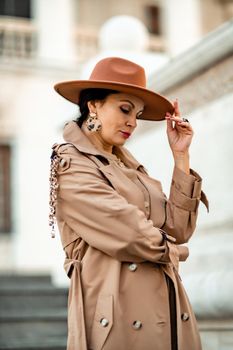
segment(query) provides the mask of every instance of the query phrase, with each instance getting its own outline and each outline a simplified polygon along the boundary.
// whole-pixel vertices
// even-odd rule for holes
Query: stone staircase
[[[67,294],[68,292],[66,288],[57,288],[52,285],[51,278],[46,276],[0,275],[0,350],[66,350],[67,326]]]

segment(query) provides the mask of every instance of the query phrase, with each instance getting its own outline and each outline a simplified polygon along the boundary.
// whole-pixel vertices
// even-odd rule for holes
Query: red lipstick
[[[131,133],[126,132],[122,131],[121,132],[124,138],[126,138],[126,139],[130,137]]]

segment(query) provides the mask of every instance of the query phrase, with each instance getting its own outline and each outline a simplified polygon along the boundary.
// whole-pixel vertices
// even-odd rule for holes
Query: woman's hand
[[[182,116],[181,118],[178,103],[177,99],[174,103],[174,114],[166,113],[165,119],[167,120],[167,132],[169,144],[171,148],[175,162],[175,165],[185,172],[189,174],[189,147],[191,143],[193,135],[193,130],[189,122],[182,121]]]
[[[172,116],[170,113],[166,113],[166,117],[165,118],[167,121],[167,133],[170,146],[173,153],[173,154],[180,153],[184,153],[182,154],[188,153],[189,147],[191,143],[193,135],[193,130],[189,122],[186,122],[182,121],[182,116],[181,118],[178,104],[178,100],[174,101],[174,113]]]

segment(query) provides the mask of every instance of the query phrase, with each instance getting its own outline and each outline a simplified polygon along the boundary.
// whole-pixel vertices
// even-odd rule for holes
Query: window
[[[0,145],[0,233],[7,233],[11,231],[11,206],[10,181],[10,160],[11,156],[10,147],[7,145]]]
[[[27,18],[31,18],[31,7],[30,0],[0,0],[0,16],[9,16]]]
[[[147,25],[148,29],[151,34],[157,35],[161,35],[160,20],[160,9],[158,6],[152,5],[147,5],[145,8],[145,12]]]

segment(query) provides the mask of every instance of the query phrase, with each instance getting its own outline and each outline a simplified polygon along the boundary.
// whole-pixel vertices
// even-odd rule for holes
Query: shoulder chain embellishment
[[[57,192],[58,187],[59,187],[57,179],[57,172],[59,164],[59,157],[55,154],[57,153],[53,152],[51,157],[50,172],[49,182],[50,186],[49,199],[49,225],[51,228],[51,237],[55,239],[55,230],[56,218],[55,216],[56,212]]]
[[[119,158],[117,157],[116,161],[115,159],[116,164],[120,166],[121,168],[126,167],[126,166],[123,161]]]

